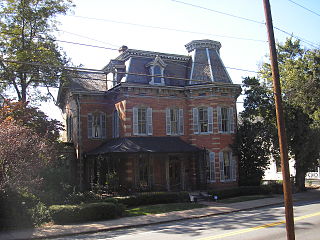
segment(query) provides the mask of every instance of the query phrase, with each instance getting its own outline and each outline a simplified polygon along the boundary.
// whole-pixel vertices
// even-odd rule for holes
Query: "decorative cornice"
[[[206,49],[204,48],[213,49],[219,51],[221,47],[221,43],[220,42],[206,39],[207,40],[194,40],[187,44],[185,46],[188,52],[191,52],[196,49]]]
[[[186,62],[190,60],[190,56],[173,54],[169,54],[156,52],[147,51],[131,49],[128,49],[117,57],[116,60],[122,60],[126,61],[128,59],[133,56],[140,56],[154,58],[158,56],[163,59],[166,59],[180,61],[186,61]]]

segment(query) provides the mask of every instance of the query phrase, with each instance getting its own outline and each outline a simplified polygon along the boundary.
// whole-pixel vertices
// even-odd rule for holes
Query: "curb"
[[[257,209],[265,207],[274,206],[281,204],[283,204],[283,200],[280,200],[280,201],[276,203],[272,203],[254,207],[245,208],[239,209],[235,209],[228,211],[215,213],[211,213],[203,215],[186,217],[180,217],[175,219],[169,220],[160,220],[156,222],[144,223],[137,224],[128,226],[121,226],[107,227],[105,228],[92,230],[76,232],[72,233],[63,233],[59,234],[59,233],[49,236],[31,236],[31,238],[19,238],[20,240],[37,239],[51,239],[61,237],[73,236],[83,234],[90,234],[102,232],[106,232],[110,231],[126,229],[143,227],[146,226],[150,226],[158,224],[165,224],[165,223],[181,221],[186,220],[203,218],[207,217],[214,216],[224,215],[232,213]]]

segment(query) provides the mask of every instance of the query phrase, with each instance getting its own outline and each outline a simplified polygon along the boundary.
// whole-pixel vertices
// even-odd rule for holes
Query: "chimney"
[[[120,47],[118,51],[120,52],[118,53],[122,53],[125,52],[128,48],[128,47],[124,45]]]

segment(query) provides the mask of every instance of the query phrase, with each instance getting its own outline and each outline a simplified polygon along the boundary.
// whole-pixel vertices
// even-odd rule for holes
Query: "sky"
[[[75,8],[65,16],[60,16],[56,19],[60,22],[58,26],[59,30],[55,34],[59,45],[75,65],[82,64],[84,68],[101,69],[112,59],[119,55],[117,50],[120,46],[125,45],[132,49],[187,55],[184,45],[193,40],[208,39],[219,41],[222,45],[220,51],[221,57],[234,83],[241,84],[243,76],[256,76],[255,72],[264,61],[268,61],[267,55],[269,51],[263,4],[263,0],[139,0],[74,0]],[[320,47],[320,0],[270,0],[273,22],[274,26],[282,31],[275,29],[275,40],[282,43],[292,34],[302,39],[301,45],[307,48]],[[51,117],[62,121],[61,111],[52,103],[42,104],[41,108]],[[238,98],[238,110],[242,110],[242,99]],[[73,44],[64,42],[63,41],[73,42]],[[81,45],[75,43],[86,44]]]

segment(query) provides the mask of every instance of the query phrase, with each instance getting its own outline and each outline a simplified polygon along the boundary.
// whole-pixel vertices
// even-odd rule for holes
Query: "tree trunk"
[[[296,171],[295,184],[296,190],[297,192],[301,192],[306,190],[305,185],[305,178],[306,172],[302,169],[298,167],[296,167]]]

